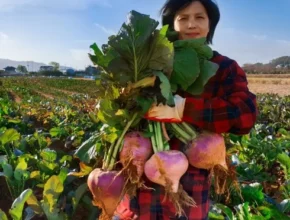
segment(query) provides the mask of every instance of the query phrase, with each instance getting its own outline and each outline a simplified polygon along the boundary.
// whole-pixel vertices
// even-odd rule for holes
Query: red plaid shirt
[[[211,61],[218,64],[219,68],[215,76],[213,76],[205,86],[203,94],[199,96],[193,96],[183,92],[179,92],[180,95],[186,98],[183,120],[199,128],[209,130],[218,133],[225,133],[244,134],[248,133],[253,126],[256,120],[257,113],[256,96],[248,90],[246,76],[244,72],[235,61],[219,54],[218,52],[214,51],[214,55]],[[209,208],[209,198],[210,180],[208,171],[200,169],[190,166],[188,170],[182,177],[180,182],[187,193],[195,200],[197,207],[189,208],[184,208],[187,218],[183,217],[179,218],[175,216],[175,210],[172,203],[167,200],[163,204],[164,192],[163,187],[151,182],[144,177],[146,181],[146,185],[156,190],[147,190],[143,189],[138,191],[137,198],[131,200],[131,210],[139,216],[138,220],[163,220],[176,219],[203,220],[207,219]],[[176,139],[171,140],[171,149],[177,149],[181,150],[183,143]]]

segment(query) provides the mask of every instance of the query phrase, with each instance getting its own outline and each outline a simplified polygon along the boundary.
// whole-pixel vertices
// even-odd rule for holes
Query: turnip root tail
[[[227,165],[227,169],[220,165],[216,165],[215,168],[214,166],[210,173],[210,176],[214,176],[214,186],[216,194],[227,194],[224,196],[229,197],[230,195],[230,189],[232,185],[236,190],[238,193],[240,190],[240,189],[237,178],[235,166],[231,164],[231,160],[230,160],[229,156],[227,156],[226,161]]]
[[[167,198],[172,202],[174,206],[176,211],[176,215],[180,217],[181,216],[186,216],[186,214],[183,209],[183,207],[187,206],[188,207],[196,207],[196,204],[193,198],[188,195],[186,191],[185,192],[181,184],[179,184],[178,191],[175,193],[174,194],[171,190],[171,185],[169,182],[168,185],[165,186],[165,197],[163,201],[164,203]]]
[[[141,132],[130,132],[125,135],[122,149],[120,153],[120,160],[123,166],[122,173],[123,171],[127,179],[126,180],[126,184],[125,188],[129,196],[136,196],[136,190],[143,187],[146,188],[141,178],[144,172],[144,166],[147,159],[151,156],[152,152],[152,147],[150,139],[143,136]]]
[[[165,199],[169,198],[174,205],[176,209],[176,214],[180,216],[184,213],[182,206],[195,206],[194,200],[190,197],[188,195],[182,188],[179,182],[182,175],[187,171],[188,167],[188,161],[186,157],[182,152],[174,150],[168,151],[163,151],[155,153],[145,164],[145,174],[149,180],[165,187]]]

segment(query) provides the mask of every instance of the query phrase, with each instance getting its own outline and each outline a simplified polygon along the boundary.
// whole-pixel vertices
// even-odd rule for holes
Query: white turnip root
[[[161,126],[159,122],[149,122],[149,131],[155,134],[151,138],[154,151],[155,152],[145,164],[144,171],[145,174],[149,180],[162,186],[164,186],[166,195],[164,199],[168,198],[174,204],[177,216],[185,215],[183,208],[185,206],[195,206],[195,202],[183,189],[180,183],[179,184],[180,179],[187,170],[189,165],[188,161],[185,155],[181,151],[173,150],[164,150],[167,149],[166,143],[164,146],[162,135]]]
[[[145,163],[152,154],[153,153],[152,146],[150,139],[143,136],[141,132],[134,131],[136,132],[132,132],[125,134],[124,141],[122,149],[120,153],[120,161],[124,167],[123,171],[128,179],[128,185],[124,188],[126,188],[127,192],[130,196],[136,196],[136,189],[144,186],[143,182],[141,178],[144,172],[144,167]]]
[[[111,220],[118,205],[120,201],[123,196],[123,189],[125,184],[125,180],[123,176],[119,172],[115,171],[104,171],[101,169],[97,168],[90,173],[88,177],[87,183],[90,190],[93,196],[93,204],[98,207],[102,209],[102,213],[99,219],[102,220]]]

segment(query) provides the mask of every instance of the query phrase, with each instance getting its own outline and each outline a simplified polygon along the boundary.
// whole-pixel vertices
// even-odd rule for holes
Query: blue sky
[[[93,43],[101,44],[106,42],[109,35],[118,32],[121,25],[126,19],[127,13],[131,10],[136,10],[142,13],[148,14],[159,21],[158,12],[165,0],[0,0],[0,58],[22,61],[32,61],[48,63],[52,60],[64,65],[79,69],[83,69],[88,65],[92,64],[88,58],[87,53],[90,52],[89,46]],[[265,63],[274,58],[285,55],[290,55],[290,0],[216,0],[220,8],[221,14],[221,19],[216,31],[212,48],[227,56],[236,60],[241,65],[248,63],[261,62]]]

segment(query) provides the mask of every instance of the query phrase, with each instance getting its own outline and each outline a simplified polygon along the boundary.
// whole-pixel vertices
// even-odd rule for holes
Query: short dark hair
[[[185,8],[193,2],[195,1],[199,1],[205,8],[207,12],[207,14],[209,18],[209,32],[207,38],[207,43],[212,45],[212,41],[216,27],[220,19],[220,12],[217,4],[211,0],[167,0],[165,4],[163,6],[160,11],[160,13],[162,17],[162,25],[169,25],[169,28],[172,29],[174,28],[174,18],[177,12],[180,10]]]

